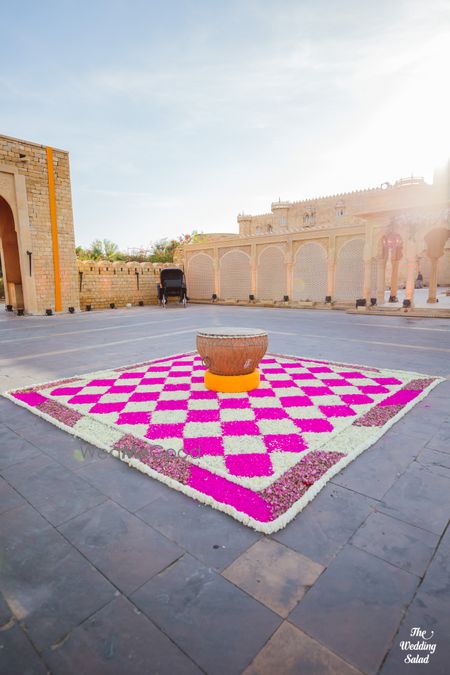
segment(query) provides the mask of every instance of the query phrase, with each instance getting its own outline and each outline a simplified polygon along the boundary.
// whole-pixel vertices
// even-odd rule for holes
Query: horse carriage
[[[180,268],[164,268],[160,270],[160,281],[157,285],[158,300],[160,305],[165,308],[168,302],[168,298],[173,297],[178,298],[179,303],[186,307],[188,298],[187,295],[187,290],[184,273]]]

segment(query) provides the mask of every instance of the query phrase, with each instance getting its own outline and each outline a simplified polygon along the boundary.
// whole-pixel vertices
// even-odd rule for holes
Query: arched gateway
[[[79,307],[79,302],[72,212],[69,161],[67,152],[0,135],[0,257],[5,290],[6,306],[13,310],[21,309],[30,314],[43,314],[48,309],[55,311],[68,311],[69,307]]]

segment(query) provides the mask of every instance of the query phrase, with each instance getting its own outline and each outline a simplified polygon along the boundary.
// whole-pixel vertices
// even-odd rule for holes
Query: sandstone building
[[[4,136],[0,136],[0,252],[5,288],[6,304],[13,309],[24,309],[25,313],[42,314],[48,309],[55,311],[67,311],[69,307],[79,308],[78,278],[76,264],[68,152]]]
[[[436,302],[436,284],[450,284],[450,229],[449,218],[450,196],[449,168],[436,173],[432,185],[413,177],[371,189],[295,202],[278,201],[272,204],[270,212],[262,215],[238,215],[239,234],[220,238],[207,236],[201,241],[184,247],[184,259],[189,295],[192,299],[209,300],[213,297],[223,301],[285,302],[295,305],[332,303],[336,306],[354,304],[356,299],[382,303],[388,288],[393,299],[400,285],[406,288],[406,296],[413,305],[415,282],[420,271],[429,290],[429,303]]]

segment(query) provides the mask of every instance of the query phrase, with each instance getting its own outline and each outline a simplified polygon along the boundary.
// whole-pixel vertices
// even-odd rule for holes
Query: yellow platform
[[[260,374],[258,369],[255,369],[252,373],[244,375],[232,376],[223,376],[212,373],[208,370],[205,372],[204,381],[206,388],[213,391],[227,393],[238,393],[250,391],[258,387],[260,383]]]

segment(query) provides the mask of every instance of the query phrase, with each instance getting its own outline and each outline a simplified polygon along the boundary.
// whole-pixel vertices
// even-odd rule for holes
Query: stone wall
[[[160,276],[160,269],[167,267],[179,267],[178,265],[172,264],[124,262],[94,261],[88,260],[82,261],[78,260],[78,289],[80,293],[80,309],[85,309],[86,305],[91,305],[93,309],[109,308],[112,302],[119,308],[128,304],[137,305],[142,301],[145,305],[157,303],[157,286]]]
[[[46,309],[55,309],[55,283],[51,226],[46,146],[36,144],[0,135],[0,195],[9,205],[13,213],[18,240],[21,265],[22,283],[27,286],[28,296],[35,298],[25,310],[34,313],[44,313]],[[56,198],[56,208],[62,311],[67,311],[69,306],[78,307],[79,303],[72,208],[69,160],[68,153],[61,150],[53,149],[53,164]],[[28,249],[32,254],[32,265],[31,276],[29,270]]]

